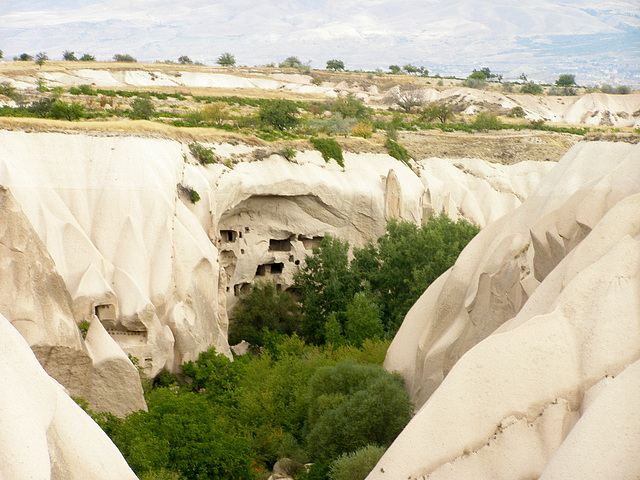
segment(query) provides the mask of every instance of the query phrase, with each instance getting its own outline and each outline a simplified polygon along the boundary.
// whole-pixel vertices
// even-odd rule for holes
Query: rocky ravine
[[[562,159],[518,209],[486,227],[464,250],[455,265],[428,288],[409,313],[388,351],[385,368],[402,373],[419,411],[369,475],[368,479],[511,479],[515,478],[568,479],[637,479],[640,474],[640,411],[637,400],[640,389],[640,145],[593,143],[578,144]]]
[[[388,217],[417,221],[427,218],[430,212],[445,212],[454,217],[464,217],[482,226],[512,210],[528,195],[551,165],[545,162],[524,162],[508,167],[470,159],[454,161],[427,158],[414,166],[415,172],[385,154],[345,154],[346,169],[323,161],[318,151],[299,152],[292,163],[277,155],[252,162],[256,148],[243,145],[218,144],[215,151],[223,161],[233,158],[232,168],[219,164],[200,166],[190,156],[187,146],[175,141],[135,137],[113,137],[73,134],[0,131],[0,183],[4,185],[2,259],[11,281],[3,282],[0,310],[28,340],[44,367],[75,395],[85,397],[97,410],[112,410],[117,403],[124,413],[140,408],[141,397],[133,368],[123,355],[117,356],[111,347],[112,340],[126,353],[137,357],[149,375],[173,369],[211,345],[227,355],[227,312],[243,289],[256,280],[271,279],[285,289],[291,284],[294,271],[327,232],[359,245],[382,234]],[[177,184],[196,189],[202,198],[195,205],[178,192]],[[115,383],[130,392],[131,404],[123,403],[124,391],[104,389],[98,381]],[[76,324],[85,321],[93,325],[86,340],[81,338]],[[110,372],[92,376],[79,373],[96,370],[98,363]],[[110,336],[94,337],[94,327],[103,327]],[[128,368],[129,383],[122,381],[122,369]],[[99,347],[90,340],[100,338]]]

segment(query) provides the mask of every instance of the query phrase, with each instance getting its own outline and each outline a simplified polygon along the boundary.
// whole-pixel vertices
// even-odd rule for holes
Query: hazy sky
[[[640,0],[360,0],[241,0],[209,2],[197,0],[16,0],[0,2],[0,47],[8,59],[22,52],[33,54],[45,50],[51,59],[60,58],[64,50],[93,54],[100,60],[110,59],[114,53],[129,53],[141,61],[176,59],[182,54],[211,65],[222,52],[232,52],[240,65],[258,65],[279,61],[293,54],[316,68],[324,68],[327,59],[339,58],[351,69],[386,69],[389,65],[411,63],[424,66],[433,72],[463,74],[482,65],[515,77],[521,72],[541,77],[562,73],[575,73],[581,81],[623,80],[640,84]]]

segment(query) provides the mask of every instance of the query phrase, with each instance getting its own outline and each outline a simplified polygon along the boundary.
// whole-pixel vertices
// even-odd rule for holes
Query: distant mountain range
[[[523,0],[516,2],[504,0],[395,0],[252,0],[220,1],[213,3],[196,0],[173,2],[158,0],[127,2],[123,0],[35,0],[7,2],[0,6],[0,47],[8,58],[23,52],[46,51],[51,58],[60,58],[64,50],[93,53],[99,60],[110,59],[114,53],[127,53],[146,61],[176,59],[182,54],[211,65],[222,52],[232,52],[240,65],[260,65],[280,61],[293,54],[316,68],[323,68],[327,59],[342,59],[348,69],[387,69],[389,65],[411,63],[445,75],[465,76],[474,68],[486,66],[508,78],[523,74],[540,81],[551,81],[561,73],[573,73],[580,84],[601,83],[640,85],[640,3],[636,0]]]

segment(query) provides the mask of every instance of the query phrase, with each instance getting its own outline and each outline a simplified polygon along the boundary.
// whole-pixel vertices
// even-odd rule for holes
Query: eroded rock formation
[[[45,372],[24,339],[5,317],[0,314],[0,347],[3,357],[0,367],[0,376],[2,383],[0,390],[0,416],[2,420],[0,431],[0,476],[7,480],[41,479],[48,478],[74,480],[97,479],[110,480],[114,479],[133,480],[137,478],[115,446],[100,428],[65,392],[62,387]]]
[[[327,232],[359,246],[383,233],[387,219],[398,218],[417,223],[440,211],[483,225],[518,206],[551,165],[543,162],[527,162],[512,166],[485,166],[483,161],[424,159],[412,169],[387,155],[345,153],[345,168],[324,161],[318,151],[299,152],[291,162],[276,154],[262,155],[255,161],[258,148],[242,144],[211,144],[221,162],[203,167],[191,157],[188,146],[177,141],[135,137],[111,137],[88,134],[32,133],[0,130],[0,182],[8,188],[55,265],[57,283],[50,283],[53,297],[57,288],[65,293],[60,297],[69,338],[46,334],[42,357],[45,364],[71,341],[76,352],[82,344],[74,323],[98,321],[125,353],[136,356],[151,377],[163,370],[176,370],[181,363],[194,358],[211,344],[227,355],[227,311],[250,284],[267,278],[285,289],[292,284],[293,274]],[[62,330],[53,311],[38,320],[44,329]],[[7,310],[3,313],[13,322],[20,322],[24,315]],[[201,198],[195,205],[185,193],[193,188]],[[62,381],[72,361],[54,374]],[[20,327],[28,338],[30,326]]]
[[[372,480],[385,478],[434,479],[482,478],[491,479],[533,478],[556,479],[637,478],[640,473],[640,417],[636,398],[640,384],[640,146],[585,142],[573,148],[515,212],[489,225],[466,247],[453,268],[432,284],[409,312],[388,353],[384,367],[401,372],[420,410],[367,478]]]

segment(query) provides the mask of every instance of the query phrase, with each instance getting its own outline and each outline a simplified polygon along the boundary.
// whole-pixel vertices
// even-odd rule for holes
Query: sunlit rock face
[[[138,372],[123,352],[101,326],[100,322],[93,322],[85,340],[81,335],[74,317],[72,300],[63,279],[58,273],[54,262],[9,190],[0,186],[0,264],[2,268],[2,281],[0,285],[0,311],[23,336],[48,374],[63,384],[70,394],[88,401],[92,409],[99,411],[108,411],[120,416],[146,408]]]
[[[410,311],[386,355],[385,368],[402,373],[419,411],[367,478],[453,479],[466,478],[506,479],[519,478],[570,479],[637,478],[640,474],[640,411],[636,400],[640,387],[640,145],[600,143],[582,143],[571,149],[516,211],[487,226],[464,250],[453,268],[431,285]]]
[[[133,480],[137,478],[113,443],[94,421],[67,395],[62,387],[46,373],[21,335],[4,316],[0,314],[0,347],[3,357],[0,367],[1,388],[0,394],[0,472],[3,480],[46,479],[60,480],[113,479]]]
[[[78,381],[83,398],[90,396],[86,372],[96,367],[96,358],[117,357],[106,341],[103,329],[125,354],[135,356],[150,377],[164,370],[177,371],[179,366],[213,344],[220,353],[231,355],[227,342],[228,312],[252,283],[268,279],[283,289],[291,287],[295,273],[327,233],[361,246],[383,234],[389,218],[419,223],[440,212],[484,226],[518,206],[552,165],[548,162],[523,162],[512,166],[496,165],[473,159],[443,160],[434,158],[418,160],[412,168],[385,154],[344,152],[345,167],[324,160],[316,150],[298,151],[293,159],[241,143],[210,144],[219,162],[201,166],[190,152],[188,144],[168,139],[85,133],[72,134],[0,131],[0,180],[14,202],[2,210],[19,210],[25,231],[12,241],[36,245],[44,274],[23,265],[35,277],[28,286],[17,273],[4,286],[8,300],[21,284],[20,302],[7,302],[0,311],[23,333],[48,371],[73,391]],[[93,324],[86,341],[80,337],[76,324]],[[201,200],[191,203],[188,192],[196,190]],[[102,368],[117,370],[113,363],[101,361]],[[7,248],[10,263],[17,248]],[[102,328],[92,328],[97,320]]]

